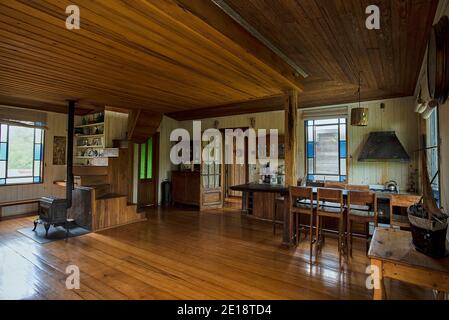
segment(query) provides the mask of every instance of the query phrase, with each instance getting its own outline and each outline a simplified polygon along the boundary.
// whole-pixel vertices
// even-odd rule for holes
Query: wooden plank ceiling
[[[132,108],[164,113],[178,119],[188,119],[192,109],[196,117],[241,113],[242,107],[252,112],[282,108],[282,102],[270,107],[263,99],[259,108],[256,103],[246,102],[266,98],[281,102],[280,96],[290,87],[305,88],[300,98],[300,107],[307,107],[352,102],[356,100],[358,72],[362,70],[362,99],[369,100],[412,95],[416,83],[438,0],[374,0],[381,9],[381,30],[370,31],[365,28],[365,9],[373,0],[244,0],[225,0],[228,4],[265,37],[310,75],[305,79],[295,77],[293,69],[239,26],[208,0],[166,0],[106,1],[76,0],[81,10],[81,30],[70,31],[65,28],[65,9],[73,0],[6,0],[0,2],[0,103],[55,111],[64,109],[66,99],[77,99],[83,107],[91,109],[107,105],[122,108]]]
[[[304,91],[300,99],[300,107],[306,107],[353,102],[357,100],[358,71],[362,71],[362,100],[371,100],[412,95],[415,87],[425,52],[428,37],[438,4],[438,0],[287,0],[280,1],[263,0],[225,0],[244,19],[310,75],[304,82]],[[381,11],[381,30],[368,30],[364,25],[368,16],[365,12],[367,6],[377,4]]]
[[[175,0],[103,1],[77,0],[81,15],[81,30],[69,30],[65,29],[66,7],[74,2],[72,0],[7,0],[0,2],[0,104],[8,104],[55,111],[65,109],[66,99],[76,99],[82,107],[89,108],[104,106],[141,109],[162,113],[189,110],[267,97],[278,96],[291,87],[301,88],[299,80],[290,67],[235,23],[210,1],[204,4],[206,11],[222,18],[232,29],[238,40],[232,41],[202,20],[183,8]],[[245,44],[252,46],[245,49]]]

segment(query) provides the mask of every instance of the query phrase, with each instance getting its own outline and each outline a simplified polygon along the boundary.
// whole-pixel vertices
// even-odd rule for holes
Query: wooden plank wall
[[[105,130],[106,130],[105,134],[106,148],[113,148],[113,140],[126,140],[127,136],[128,114],[124,113],[106,110],[105,113],[105,121],[107,122],[105,126]]]
[[[278,129],[280,134],[284,134],[284,111],[271,111],[273,112],[258,113],[254,113],[242,115],[238,115],[205,119],[201,120],[202,124],[202,130],[214,127],[214,122],[218,120],[218,129],[227,128],[235,128],[250,127],[251,123],[251,118],[255,118],[255,129]],[[257,182],[259,178],[257,168],[254,166],[249,166],[248,170],[249,180],[251,182]],[[192,134],[192,121],[180,121],[181,127],[187,130]],[[284,160],[280,160],[279,163],[281,166],[284,162]]]
[[[414,97],[381,101],[386,106],[382,110],[380,106],[381,102],[371,102],[364,104],[369,110],[369,125],[366,127],[361,127],[349,126],[349,153],[350,157],[349,166],[349,182],[353,184],[383,184],[390,180],[395,180],[399,185],[401,190],[405,191],[408,187],[410,168],[411,165],[413,170],[417,168],[418,160],[418,155],[414,152],[418,149],[419,141],[418,130],[419,124],[417,115],[414,111]],[[408,153],[412,160],[410,163],[380,162],[360,162],[357,160],[360,152],[371,131],[395,131],[399,139]]]
[[[353,156],[349,163],[350,177],[349,182],[355,184],[365,184],[384,183],[390,179],[396,180],[402,189],[406,189],[409,175],[409,164],[393,163],[361,163],[357,161],[358,154],[369,132],[378,130],[383,131],[390,130],[395,131],[409,154],[413,159],[413,151],[417,149],[418,143],[418,135],[417,131],[418,119],[414,111],[414,97],[404,97],[406,98],[390,99],[363,103],[370,111],[368,127],[355,127],[349,126],[349,154]],[[284,116],[283,111],[269,112],[223,117],[202,120],[202,130],[214,127],[214,122],[218,121],[218,128],[232,128],[250,126],[250,118],[254,117],[256,122],[256,129],[278,128],[280,134],[284,134]],[[304,162],[304,126],[301,113],[299,111],[300,122],[297,134],[298,144],[298,177],[304,177],[305,173]],[[192,121],[181,121],[180,125],[191,133]],[[255,175],[250,169],[249,177],[254,179]],[[380,103],[385,103],[385,110],[380,109]],[[350,109],[358,104],[348,104]],[[412,164],[417,165],[413,160]]]
[[[61,197],[65,197],[65,189],[53,184],[53,181],[65,179],[66,173],[66,166],[53,165],[53,136],[66,136],[66,115],[57,113],[47,112],[48,129],[45,133],[44,174],[44,184],[26,185],[4,186],[0,186],[0,201],[10,201],[35,198],[51,195]],[[37,211],[37,204],[26,205],[3,208],[3,216],[7,216]]]

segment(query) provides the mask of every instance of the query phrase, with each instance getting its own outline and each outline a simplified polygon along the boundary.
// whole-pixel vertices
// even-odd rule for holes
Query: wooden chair
[[[398,208],[397,207],[405,209],[409,208],[409,207],[418,203],[421,201],[421,196],[411,195],[390,195],[390,227],[397,226],[401,228],[410,228],[409,220],[407,215],[394,215],[394,208]]]
[[[322,218],[326,217],[330,218],[337,219],[339,227],[338,236],[339,263],[341,263],[341,257],[345,249],[344,245],[345,235],[345,210],[343,196],[343,190],[339,189],[322,188],[318,188],[317,195],[316,225],[316,231],[317,251],[320,250],[324,240],[322,224]]]
[[[306,184],[307,187],[324,187],[324,182],[318,181],[307,181]]]
[[[296,243],[298,244],[300,240],[300,222],[301,214],[310,215],[310,223],[309,227],[310,239],[310,262],[312,262],[312,253],[314,240],[313,237],[313,221],[314,213],[316,206],[314,202],[313,189],[309,187],[289,187],[290,213],[295,215],[296,227]]]
[[[324,188],[341,189],[345,190],[346,188],[347,190],[347,184],[342,182],[324,182]]]
[[[352,185],[348,184],[346,189],[350,191],[369,191],[370,189],[369,190],[369,185]]]
[[[349,191],[347,199],[347,218],[348,252],[351,257],[352,255],[352,223],[363,223],[365,228],[366,252],[368,252],[369,244],[369,223],[373,222],[376,228],[378,224],[377,197],[374,192],[364,191]]]

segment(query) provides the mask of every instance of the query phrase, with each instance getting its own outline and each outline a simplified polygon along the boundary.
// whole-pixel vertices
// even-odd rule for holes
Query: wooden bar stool
[[[369,190],[369,185],[352,185],[348,184],[346,190],[353,191],[369,191],[370,189]]]
[[[352,223],[363,223],[365,228],[366,252],[368,252],[369,244],[369,223],[374,223],[374,227],[377,227],[378,223],[377,198],[375,193],[367,191],[348,191],[347,208],[347,216],[348,252],[351,257],[352,255]]]
[[[338,234],[338,240],[339,262],[341,265],[341,257],[345,248],[344,242],[345,240],[345,210],[343,196],[343,190],[339,189],[322,188],[318,188],[317,195],[316,225],[316,235],[317,247],[316,245],[317,253],[321,249],[324,239],[322,224],[322,218],[326,217],[338,220],[339,229]]]
[[[300,222],[301,214],[309,215],[310,219],[309,221],[310,245],[310,262],[312,262],[312,255],[314,239],[313,238],[313,222],[314,212],[316,208],[313,197],[313,188],[307,187],[298,187],[290,186],[289,188],[290,206],[289,210],[291,214],[295,214],[296,226],[296,244],[298,244],[300,240]]]
[[[276,195],[274,200],[275,202],[273,216],[273,222],[272,220],[273,226],[273,235],[276,235],[276,226],[277,222],[278,212],[283,212],[283,209],[285,204],[284,197],[281,195]]]
[[[344,190],[347,189],[347,184],[342,182],[325,182],[324,185],[325,188],[340,189]]]

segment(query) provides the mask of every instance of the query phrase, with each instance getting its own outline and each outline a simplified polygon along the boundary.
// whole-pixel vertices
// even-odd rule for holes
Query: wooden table
[[[417,251],[412,242],[412,236],[410,232],[395,229],[391,229],[376,228],[371,243],[368,256],[371,260],[371,265],[378,267],[379,275],[378,282],[374,279],[375,286],[373,299],[378,300],[386,298],[384,283],[383,282],[384,278],[389,278],[398,280],[412,284],[444,292],[449,293],[449,257],[438,259],[434,259],[423,254]]]

